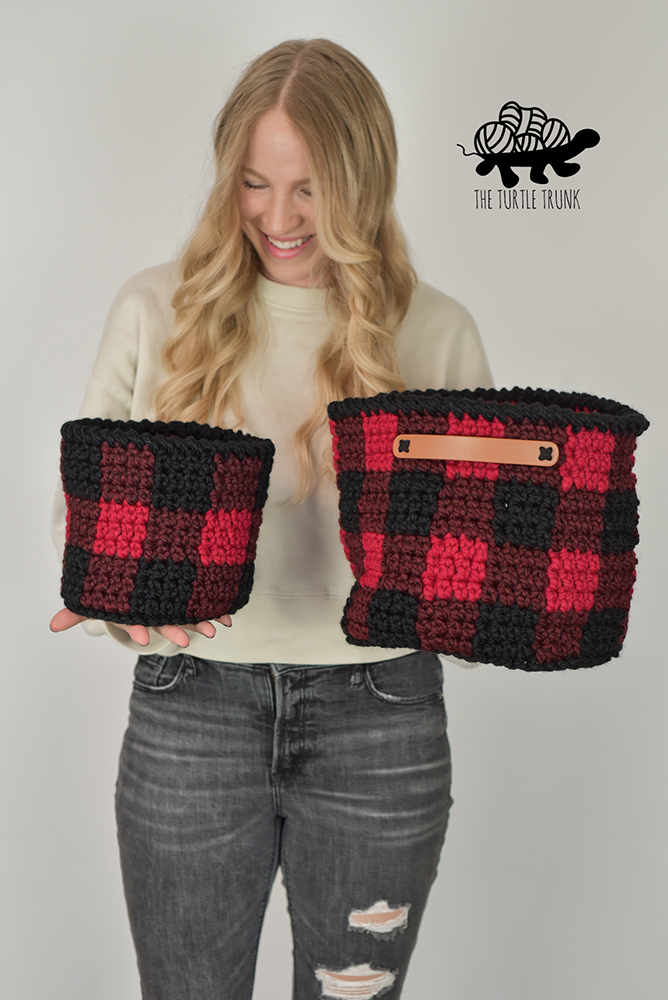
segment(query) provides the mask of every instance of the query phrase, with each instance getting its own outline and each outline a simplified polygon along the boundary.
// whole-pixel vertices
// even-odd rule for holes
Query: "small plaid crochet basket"
[[[247,603],[253,580],[253,561],[274,452],[273,442],[229,430],[193,423],[80,419],[62,425],[61,472],[67,504],[67,523],[61,594],[68,609],[85,616],[128,624],[158,625],[195,623],[238,610]]]
[[[650,425],[641,414],[617,402],[582,394],[516,388],[511,390],[395,392],[364,399],[348,399],[330,404],[329,412],[340,499],[341,539],[356,579],[341,624],[351,644],[425,649],[529,671],[594,666],[618,655],[624,638],[635,574],[638,508],[633,467],[636,438]]]

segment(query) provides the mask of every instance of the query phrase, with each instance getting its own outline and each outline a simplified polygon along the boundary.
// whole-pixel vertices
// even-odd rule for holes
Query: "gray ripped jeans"
[[[444,838],[450,804],[450,758],[441,688],[441,665],[434,654],[420,652],[367,665],[315,666],[223,663],[183,656],[141,656],[136,666],[129,725],[123,745],[117,791],[117,816],[125,891],[139,965],[144,1000],[250,1000],[260,930],[271,885],[280,864],[285,882],[294,939],[294,999],[399,997]]]

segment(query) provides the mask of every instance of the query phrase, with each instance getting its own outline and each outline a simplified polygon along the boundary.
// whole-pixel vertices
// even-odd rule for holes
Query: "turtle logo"
[[[530,180],[537,184],[546,184],[550,182],[544,171],[548,164],[559,177],[571,177],[580,170],[580,164],[567,162],[588,148],[596,146],[600,140],[599,133],[591,129],[580,129],[572,138],[566,124],[558,118],[548,118],[543,109],[536,107],[523,107],[511,100],[502,106],[497,121],[487,122],[478,129],[474,138],[475,152],[467,153],[463,145],[457,144],[466,156],[479,155],[482,161],[476,166],[476,172],[481,176],[485,176],[498,166],[503,185],[507,188],[514,187],[520,179],[512,167],[530,167]]]

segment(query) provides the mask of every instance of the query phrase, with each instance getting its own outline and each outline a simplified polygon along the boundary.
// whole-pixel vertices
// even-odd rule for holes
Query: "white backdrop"
[[[116,762],[126,715],[133,659],[110,643],[75,632],[52,637],[46,623],[58,606],[59,571],[47,533],[61,422],[76,414],[108,306],[121,281],[137,270],[173,256],[187,235],[210,180],[210,125],[232,82],[247,60],[284,38],[328,36],[358,53],[384,85],[397,122],[401,151],[400,211],[421,275],[468,305],[480,325],[498,385],[540,385],[607,395],[642,409],[653,423],[639,443],[637,467],[641,505],[640,566],[628,638],[620,659],[589,672],[536,676],[489,666],[445,670],[456,799],[441,867],[404,995],[409,1000],[663,1000],[668,995],[666,674],[660,637],[666,617],[665,532],[659,516],[667,461],[662,383],[665,354],[666,176],[665,71],[668,30],[665,0],[506,0],[364,0],[223,3],[169,0],[25,0],[5,6],[0,31],[3,394],[3,626],[0,994],[17,1000],[138,1000],[139,989],[120,885],[112,808]],[[602,142],[578,157],[582,172],[567,181],[550,176],[551,189],[578,189],[579,210],[499,210],[497,173],[482,181],[456,144],[471,150],[475,130],[509,100],[540,106],[575,130],[594,127]],[[266,922],[255,1000],[289,1000],[290,942],[281,887],[276,888]],[[474,190],[492,188],[494,209],[476,210]],[[518,188],[532,188],[524,170]]]

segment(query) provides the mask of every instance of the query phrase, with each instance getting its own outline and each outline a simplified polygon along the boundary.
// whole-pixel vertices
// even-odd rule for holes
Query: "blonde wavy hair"
[[[380,86],[368,69],[351,53],[327,39],[286,41],[252,61],[217,118],[215,136],[216,179],[200,220],[181,258],[182,282],[171,301],[176,313],[175,329],[162,351],[166,375],[153,396],[157,419],[221,423],[228,407],[243,424],[239,379],[260,342],[251,301],[259,267],[257,253],[242,229],[237,197],[250,130],[267,111],[282,108],[305,143],[311,163],[318,241],[326,259],[322,276],[333,327],[317,358],[315,410],[294,434],[301,475],[293,502],[303,501],[315,481],[312,441],[326,420],[326,404],[332,400],[405,388],[394,352],[394,334],[405,314],[417,280],[393,208],[398,153],[392,118]]]

